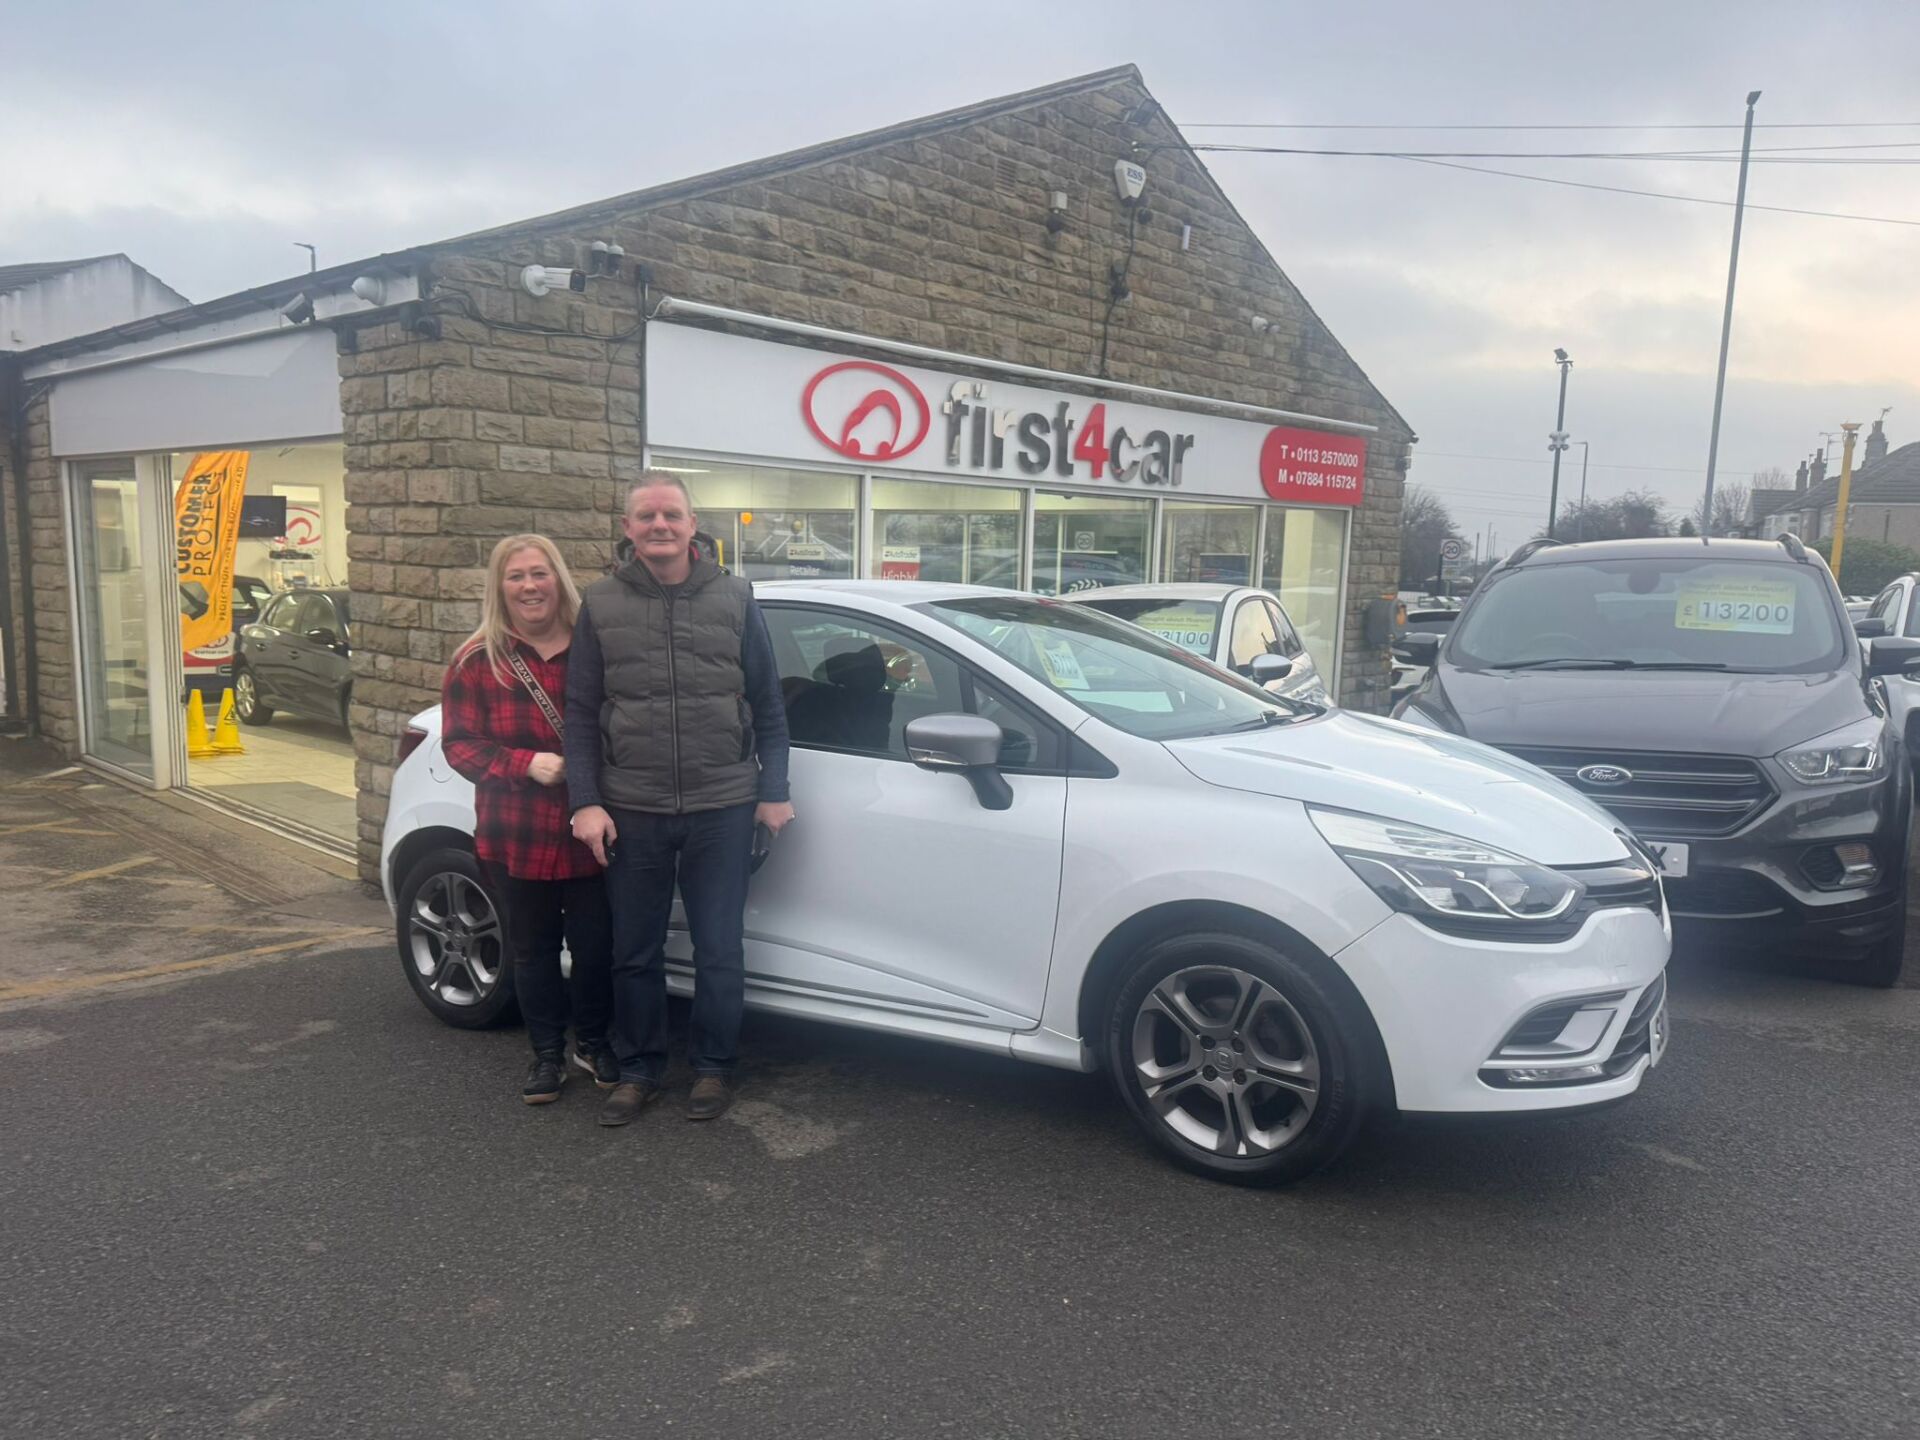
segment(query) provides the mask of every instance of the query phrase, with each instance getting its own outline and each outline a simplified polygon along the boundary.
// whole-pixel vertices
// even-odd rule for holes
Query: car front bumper
[[[1663,916],[1645,908],[1601,911],[1568,941],[1539,944],[1481,941],[1447,936],[1403,915],[1394,915],[1335,956],[1368,1005],[1385,1045],[1398,1106],[1403,1112],[1534,1113],[1580,1109],[1624,1098],[1637,1090],[1665,1044],[1664,973],[1672,938]],[[1534,1083],[1506,1083],[1515,1070],[1567,1072],[1580,1078]],[[1562,1011],[1569,1023],[1548,1037]]]

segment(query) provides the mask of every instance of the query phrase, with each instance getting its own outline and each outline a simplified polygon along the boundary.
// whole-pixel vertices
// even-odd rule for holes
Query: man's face
[[[696,522],[683,491],[672,485],[650,485],[635,490],[629,499],[623,521],[624,533],[633,546],[635,555],[644,562],[669,563],[688,554],[688,548],[696,532]]]

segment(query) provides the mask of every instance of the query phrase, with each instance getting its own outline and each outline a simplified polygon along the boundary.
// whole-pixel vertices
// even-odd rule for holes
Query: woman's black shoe
[[[554,1056],[539,1056],[533,1061],[522,1094],[523,1102],[530,1105],[550,1104],[561,1096],[565,1078],[564,1068],[559,1058]]]
[[[619,1083],[619,1068],[609,1047],[603,1044],[591,1047],[584,1047],[576,1040],[570,1050],[570,1062],[591,1076],[599,1090],[611,1090]]]

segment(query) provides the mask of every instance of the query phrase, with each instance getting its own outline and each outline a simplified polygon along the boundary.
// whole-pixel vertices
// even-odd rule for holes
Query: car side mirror
[[[1440,634],[1432,632],[1414,632],[1402,636],[1396,647],[1409,663],[1416,665],[1430,667],[1436,662],[1443,638]]]
[[[1901,637],[1879,637],[1871,639],[1867,648],[1867,672],[1870,677],[1901,673],[1920,662],[1920,639]]]
[[[983,809],[1003,810],[1012,806],[1012,789],[997,767],[1005,735],[1000,725],[981,716],[947,713],[920,717],[909,722],[903,733],[909,759],[921,769],[958,772],[968,778]]]
[[[315,628],[305,633],[305,638],[310,641],[327,647],[336,649],[343,645],[340,636],[331,630]]]
[[[1254,683],[1263,687],[1285,679],[1292,672],[1293,664],[1289,659],[1273,654],[1262,654],[1254,657],[1247,670],[1247,675]]]
[[[1878,617],[1867,617],[1854,621],[1855,634],[1860,638],[1871,639],[1889,636],[1889,628],[1885,619]]]

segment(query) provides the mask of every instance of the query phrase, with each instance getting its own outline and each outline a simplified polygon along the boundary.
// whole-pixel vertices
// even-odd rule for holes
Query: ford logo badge
[[[1589,765],[1577,771],[1576,778],[1585,784],[1604,787],[1615,787],[1627,784],[1634,779],[1632,772],[1619,767],[1608,765]]]

